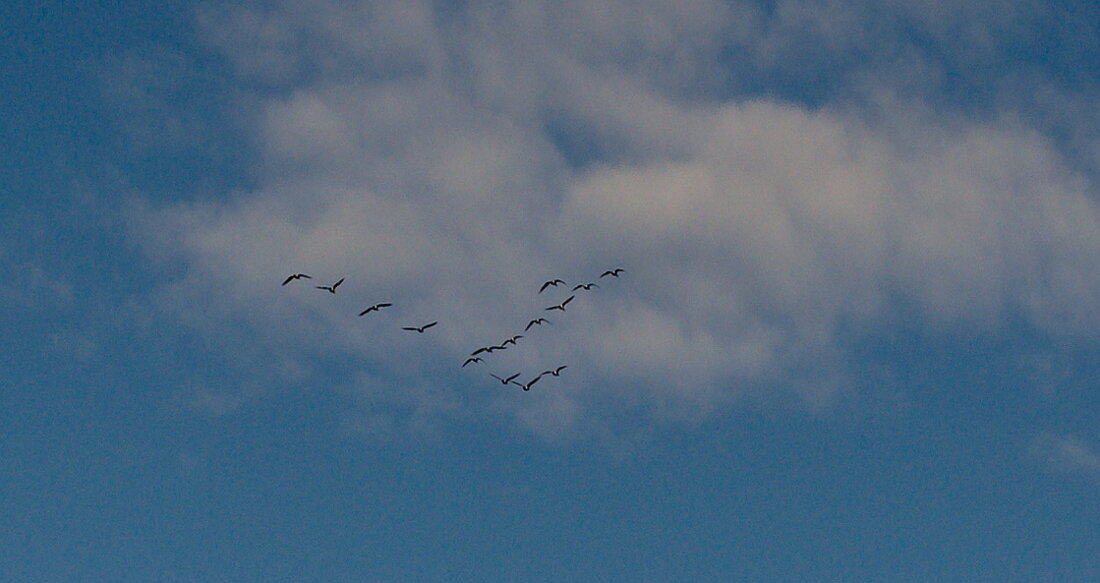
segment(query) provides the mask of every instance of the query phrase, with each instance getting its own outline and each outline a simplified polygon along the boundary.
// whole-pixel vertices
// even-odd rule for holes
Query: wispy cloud
[[[1030,449],[1031,454],[1045,465],[1050,470],[1062,473],[1082,474],[1095,478],[1100,478],[1100,454],[1088,443],[1080,439],[1070,436],[1058,435],[1050,433],[1043,433],[1036,437],[1031,444]]]
[[[337,352],[397,386],[432,386],[423,393],[467,392],[488,377],[481,372],[450,373],[473,347],[514,333],[546,305],[536,286],[550,276],[586,282],[614,264],[628,268],[623,277],[578,298],[561,320],[500,357],[493,366],[530,371],[561,363],[572,365],[546,398],[507,410],[534,427],[575,424],[595,402],[636,402],[655,413],[678,409],[695,417],[760,385],[789,385],[796,370],[842,374],[846,348],[837,331],[851,323],[871,333],[897,319],[901,303],[928,329],[996,330],[1013,315],[1054,335],[1092,335],[1100,309],[1100,275],[1091,267],[1100,252],[1100,222],[1093,184],[1042,129],[996,109],[972,118],[939,114],[920,96],[898,99],[894,77],[869,70],[846,77],[857,100],[838,96],[812,106],[740,89],[750,71],[765,88],[782,58],[747,67],[740,61],[783,52],[809,26],[830,67],[848,43],[883,43],[884,31],[853,2],[824,13],[807,4],[782,2],[769,14],[751,4],[710,2],[587,2],[553,8],[543,2],[472,3],[445,13],[425,3],[332,3],[319,1],[255,9],[212,9],[202,15],[206,32],[246,80],[263,82],[253,136],[263,160],[258,187],[217,200],[160,207],[139,217],[147,243],[187,264],[187,274],[169,285],[177,312],[223,313],[263,344],[306,358]],[[347,283],[336,298],[304,286],[280,288],[281,278],[296,270]],[[942,9],[928,2],[917,8],[889,8],[892,19],[941,26],[920,15]],[[437,319],[444,324],[414,341],[397,326]],[[395,311],[370,320],[354,317],[364,305],[393,300]],[[812,402],[835,390],[835,382],[823,377],[818,391],[797,389]],[[982,33],[999,40],[1016,26],[1012,18]],[[895,37],[883,51],[915,50],[905,38]],[[496,397],[473,398],[475,409],[496,410]]]

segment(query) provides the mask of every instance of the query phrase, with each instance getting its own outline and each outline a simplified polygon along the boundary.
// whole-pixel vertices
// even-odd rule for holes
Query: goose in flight
[[[617,278],[621,272],[626,271],[622,268],[617,268],[608,270],[601,274],[600,277],[601,278],[609,275]]]
[[[516,335],[502,342],[501,346],[505,346],[510,343],[514,345],[516,345],[516,341],[519,339],[525,337],[522,335]]]
[[[323,290],[328,291],[333,294],[337,293],[336,292],[336,288],[340,286],[344,282],[345,278],[342,278],[330,286],[315,286],[315,288]]]
[[[542,293],[547,287],[556,287],[560,284],[565,284],[566,282],[560,279],[554,279],[544,283],[540,288],[538,293]]]
[[[484,363],[483,359],[482,359],[478,357],[471,357],[467,359],[466,360],[461,367],[462,368],[463,368],[469,364],[474,363]]]
[[[590,290],[594,287],[599,288],[600,286],[593,282],[591,282],[584,284],[580,284],[572,288],[572,291],[583,290]]]
[[[517,378],[522,373],[516,373],[506,378],[500,377],[490,372],[490,376],[491,376],[500,381],[503,385],[507,385],[513,382],[515,378]]]
[[[532,326],[536,325],[540,325],[544,323],[549,324],[553,324],[548,319],[542,318],[536,318],[538,319],[531,320],[526,326],[524,330],[525,331],[529,330]]]
[[[312,279],[309,275],[301,273],[297,273],[289,276],[283,281],[282,286],[286,285],[292,281],[303,278]]]
[[[545,311],[560,310],[565,312],[565,307],[569,302],[573,300],[575,296],[571,295],[564,301],[557,305],[545,308]]]
[[[360,318],[361,317],[373,311],[378,311],[382,308],[388,307],[392,306],[392,303],[380,303],[369,307],[359,313]]]
[[[438,324],[437,320],[419,327],[402,327],[402,330],[410,331],[414,331],[419,333],[423,333],[426,330]]]
[[[486,353],[490,354],[496,350],[503,350],[507,347],[503,345],[495,345],[493,346],[487,346],[479,348],[470,354],[470,356],[475,356],[481,353]]]
[[[548,370],[540,373],[539,377],[546,375],[550,375],[556,377],[561,376],[561,371],[568,367],[566,365],[562,365],[553,370]]]
[[[512,381],[512,383],[520,387],[525,391],[529,391],[532,386],[541,378],[541,375],[531,380],[526,384],[522,384]]]

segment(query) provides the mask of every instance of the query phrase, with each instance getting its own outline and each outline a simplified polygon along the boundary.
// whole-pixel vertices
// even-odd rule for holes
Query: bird
[[[419,327],[402,327],[402,330],[413,331],[420,333],[422,333],[426,330],[438,324],[438,322],[436,321],[424,325]]]
[[[484,363],[483,359],[476,357],[472,357],[467,359],[466,360],[461,367],[462,368],[463,368],[469,364],[474,363]]]
[[[560,376],[563,369],[567,368],[567,365],[562,365],[553,370],[548,370],[540,373],[540,377],[548,374],[555,377]]]
[[[564,301],[557,305],[545,308],[545,311],[558,310],[565,311],[565,307],[570,301],[574,299],[575,296],[571,295]]]
[[[531,380],[526,384],[522,384],[512,381],[512,383],[520,387],[525,391],[529,391],[532,386],[542,377],[540,375]]]
[[[291,275],[284,280],[282,284],[284,286],[294,280],[304,278],[308,279],[312,279],[311,276],[301,273],[297,273]]]
[[[392,306],[392,303],[380,303],[369,307],[359,313],[360,318],[361,317],[373,311],[377,311],[383,308]]]
[[[548,319],[542,318],[536,318],[538,319],[531,320],[526,326],[524,330],[525,331],[529,330],[532,326],[536,325],[540,325],[544,323],[549,324],[553,324]]]
[[[522,335],[516,335],[502,342],[502,346],[505,346],[510,343],[514,345],[516,345],[516,341],[519,339],[525,337]]]
[[[590,290],[594,287],[598,288],[601,287],[592,282],[585,284],[580,284],[572,288],[572,291],[583,290]]]
[[[324,290],[334,294],[336,293],[336,288],[344,282],[345,278],[342,278],[330,286],[315,286],[315,288]]]
[[[616,268],[614,269],[608,270],[601,274],[600,277],[601,278],[609,275],[614,277],[618,277],[621,272],[626,271],[622,268]]]
[[[560,279],[554,279],[544,283],[540,288],[538,293],[542,293],[547,287],[555,287],[560,284],[564,284],[567,283]]]
[[[513,382],[515,378],[517,378],[522,373],[516,373],[506,378],[500,377],[492,373],[489,375],[500,381],[503,385],[507,385]]]

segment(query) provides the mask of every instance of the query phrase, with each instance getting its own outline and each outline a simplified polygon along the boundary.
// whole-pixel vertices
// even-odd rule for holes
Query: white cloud
[[[1093,186],[1069,167],[1047,137],[1006,115],[970,119],[939,116],[916,100],[879,100],[869,112],[844,102],[815,109],[777,101],[720,99],[707,75],[724,70],[715,58],[754,13],[750,6],[709,2],[584,3],[556,8],[545,2],[472,3],[457,14],[432,13],[426,4],[317,2],[308,6],[206,13],[211,36],[243,73],[286,88],[256,96],[261,109],[254,135],[265,162],[257,188],[222,200],[175,205],[142,216],[145,237],[185,262],[189,270],[166,294],[182,313],[219,314],[283,353],[312,359],[336,352],[394,384],[368,382],[372,402],[419,412],[417,418],[473,410],[507,412],[545,436],[577,426],[596,403],[628,403],[657,415],[689,419],[764,385],[780,386],[809,371],[821,372],[816,390],[802,382],[795,391],[812,403],[829,398],[843,374],[846,348],[837,331],[850,324],[871,334],[905,314],[916,314],[925,329],[996,330],[1011,312],[1054,334],[1093,334],[1098,316],[1100,230]],[[516,348],[495,356],[490,369],[534,371],[568,362],[567,375],[545,380],[519,404],[504,392],[471,394],[493,383],[481,369],[454,370],[471,349],[514,333],[563,294],[534,294],[543,279],[590,280],[612,264],[628,268],[621,280],[604,280]],[[868,25],[856,12],[832,21],[805,6],[784,3],[776,18],[809,20],[829,38]],[[412,402],[378,397],[389,386],[421,386]],[[357,319],[362,306],[391,299],[394,311]],[[410,336],[398,326],[441,320],[432,334]],[[299,270],[319,279],[281,289],[281,278]],[[335,298],[309,284],[349,279]],[[424,407],[416,403],[453,401],[457,394],[471,403],[464,407]],[[366,426],[391,427],[392,415],[368,413]],[[570,147],[594,154],[580,165]]]

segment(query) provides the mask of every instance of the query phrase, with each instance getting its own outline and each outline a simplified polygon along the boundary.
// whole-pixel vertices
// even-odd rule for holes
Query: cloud
[[[764,387],[785,387],[811,404],[829,400],[850,368],[844,329],[872,336],[905,318],[930,333],[951,330],[996,331],[1016,317],[1053,335],[1093,335],[1100,312],[1100,275],[1091,267],[1100,250],[1095,186],[1047,134],[1009,114],[947,115],[863,77],[862,98],[809,105],[785,99],[727,94],[742,66],[715,60],[736,44],[749,58],[789,41],[808,25],[839,44],[847,31],[878,28],[856,10],[826,14],[804,4],[781,3],[772,16],[742,2],[587,2],[555,9],[543,2],[472,3],[445,13],[422,3],[315,2],[302,7],[280,3],[264,9],[209,9],[202,18],[211,42],[226,54],[245,80],[260,80],[253,137],[261,157],[257,186],[216,199],[152,207],[137,216],[139,236],[154,254],[181,260],[187,272],[161,290],[164,304],[183,319],[206,318],[210,335],[227,326],[258,345],[299,360],[345,358],[363,372],[367,427],[391,427],[395,410],[416,418],[502,412],[545,435],[568,433],[604,407],[628,406],[659,418],[694,419]],[[531,331],[519,346],[494,357],[490,370],[533,372],[568,362],[568,375],[543,381],[522,404],[498,389],[480,368],[456,370],[471,349],[509,336],[563,295],[534,293],[545,278],[589,281],[610,266],[625,266],[624,277],[582,295],[550,326]],[[308,284],[279,287],[287,272],[310,272],[320,283],[348,277],[339,295],[320,294]],[[354,314],[376,301],[394,301],[394,310],[361,319]],[[409,336],[399,326],[441,320],[431,334]],[[769,20],[768,39],[745,36],[753,19]],[[846,50],[819,39],[826,53]],[[460,401],[463,407],[422,405]]]
[[[1100,477],[1100,455],[1086,442],[1070,436],[1064,436],[1047,433],[1043,433],[1036,437],[1031,444],[1030,449],[1031,455],[1040,461],[1050,470],[1060,473],[1080,474],[1095,478]]]

